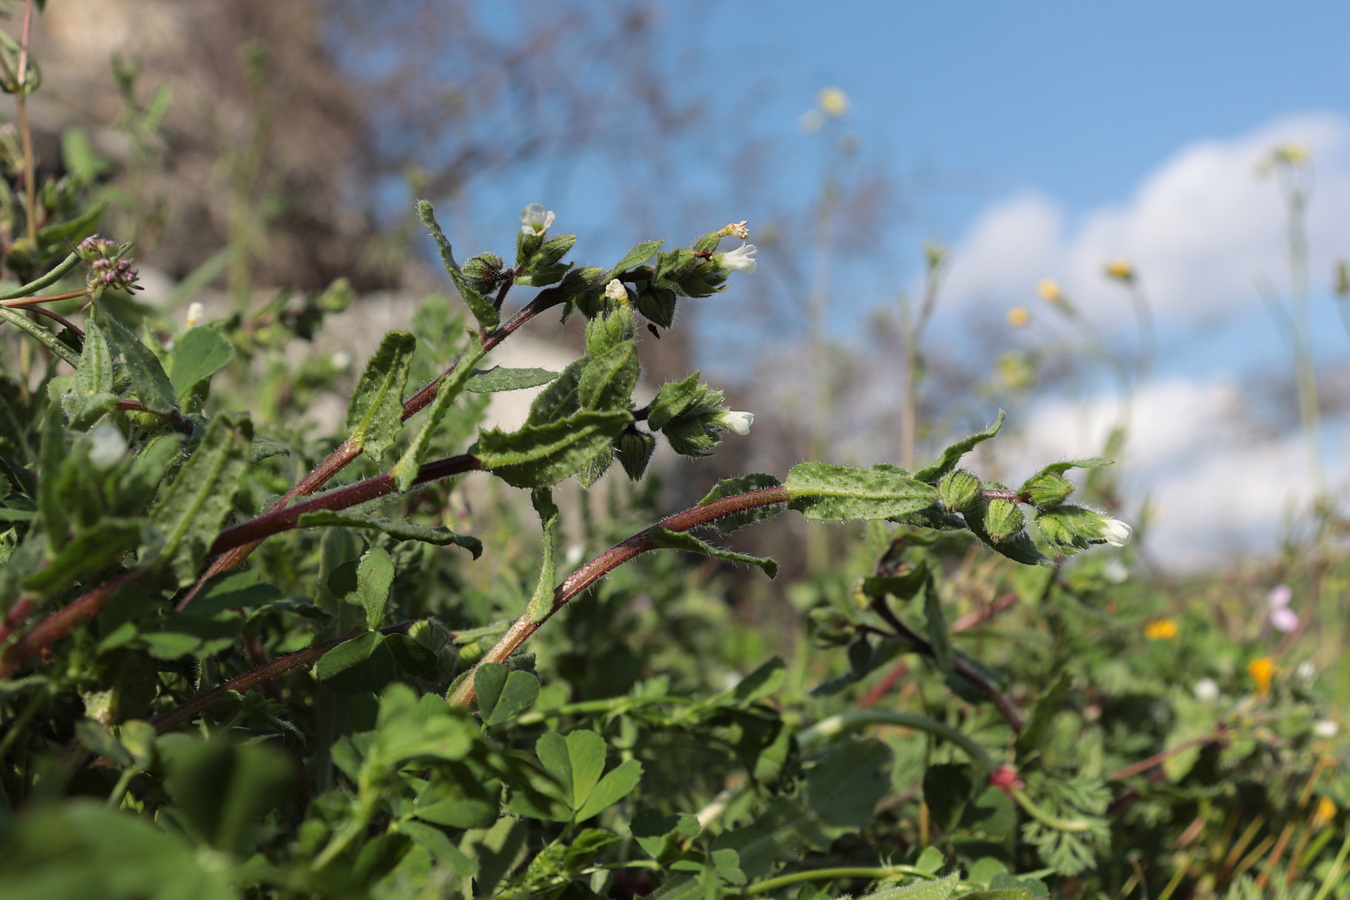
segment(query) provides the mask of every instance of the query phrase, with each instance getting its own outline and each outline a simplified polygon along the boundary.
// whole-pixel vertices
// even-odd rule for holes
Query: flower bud
[[[993,542],[1000,543],[1016,535],[1023,529],[1025,518],[1023,513],[1016,503],[1003,499],[989,500],[985,513],[984,523],[985,529]]]
[[[1075,485],[1057,474],[1050,472],[1043,472],[1022,486],[1022,493],[1031,504],[1038,507],[1043,507],[1057,505],[1061,503],[1076,489]]]
[[[462,273],[469,286],[480,294],[487,295],[495,293],[506,276],[504,262],[497,254],[487,252],[471,258],[463,264]]]
[[[941,501],[947,510],[955,512],[966,512],[976,509],[982,498],[982,485],[979,479],[967,472],[960,470],[949,472],[941,481],[938,488]]]

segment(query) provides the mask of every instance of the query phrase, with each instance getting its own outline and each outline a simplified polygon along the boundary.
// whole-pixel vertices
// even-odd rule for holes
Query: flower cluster
[[[127,257],[132,245],[128,243],[118,243],[94,234],[80,242],[75,251],[78,256],[89,264],[86,277],[86,285],[91,294],[96,297],[106,290],[133,290],[141,288],[137,283],[138,271],[132,267]]]

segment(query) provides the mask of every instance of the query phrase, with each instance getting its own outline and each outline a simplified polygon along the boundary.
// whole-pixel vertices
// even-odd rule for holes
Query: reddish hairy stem
[[[735,513],[789,501],[792,497],[787,487],[781,485],[727,497],[672,515],[616,544],[575,571],[556,588],[550,609],[536,620],[523,613],[463,679],[446,700],[453,705],[468,706],[475,699],[474,672],[483,664],[503,662],[513,653],[544,623],[574,598],[619,566],[655,547],[653,536],[657,528],[677,532],[684,532]]]
[[[144,574],[141,569],[130,569],[81,596],[36,625],[0,654],[0,679],[6,678],[44,649],[66,634],[77,624],[98,614],[112,595],[119,589],[134,582]]]

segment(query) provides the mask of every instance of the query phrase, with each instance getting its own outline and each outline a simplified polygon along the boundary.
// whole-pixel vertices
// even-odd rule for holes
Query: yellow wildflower
[[[1108,262],[1105,267],[1105,273],[1111,278],[1126,282],[1132,281],[1134,277],[1134,271],[1129,261],[1122,258],[1117,258]]]
[[[843,91],[834,87],[829,87],[821,90],[818,94],[818,101],[819,109],[826,114],[833,117],[840,117],[849,109],[849,99]]]
[[[1324,827],[1334,819],[1337,812],[1336,803],[1326,796],[1320,796],[1315,806],[1310,824],[1313,829],[1319,829]]]
[[[1029,312],[1024,306],[1015,306],[1008,311],[1006,318],[1009,325],[1014,328],[1022,328],[1029,322]]]
[[[1175,640],[1179,633],[1179,629],[1174,620],[1167,618],[1150,621],[1144,627],[1144,635],[1146,639],[1151,641],[1162,640]]]
[[[1249,673],[1256,685],[1256,692],[1258,696],[1264,696],[1269,693],[1273,677],[1277,671],[1277,667],[1272,659],[1266,655],[1250,662],[1247,668]]]
[[[1040,281],[1038,285],[1038,292],[1043,299],[1053,304],[1059,304],[1063,302],[1064,298],[1063,294],[1059,285],[1054,279],[1046,278]]]

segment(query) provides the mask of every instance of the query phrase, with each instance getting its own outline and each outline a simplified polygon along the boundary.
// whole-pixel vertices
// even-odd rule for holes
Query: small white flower
[[[555,220],[555,212],[547,209],[541,204],[533,203],[526,206],[522,211],[520,217],[522,225],[522,233],[529,234],[542,234],[548,230]]]
[[[1197,699],[1206,702],[1214,702],[1220,697],[1220,689],[1218,684],[1211,678],[1206,677],[1199,680],[1194,687],[1194,694]]]
[[[749,412],[728,410],[723,412],[719,419],[720,423],[727,428],[742,436],[747,435],[754,420],[754,414]]]
[[[624,284],[618,279],[614,279],[606,286],[604,294],[607,299],[614,302],[622,302],[626,300],[628,296]]]
[[[1106,543],[1119,547],[1123,546],[1129,541],[1132,534],[1132,527],[1123,521],[1109,517],[1103,517],[1100,527],[1100,536]]]
[[[352,354],[343,348],[334,352],[330,357],[330,361],[334,368],[339,371],[346,371],[352,363]]]
[[[1124,583],[1129,577],[1129,572],[1128,568],[1123,561],[1117,558],[1112,558],[1103,566],[1102,575],[1109,583],[1116,584]]]
[[[186,311],[185,324],[187,328],[192,328],[201,322],[204,316],[204,308],[201,302],[194,301],[190,303]]]
[[[756,270],[757,262],[753,255],[757,252],[757,246],[743,243],[740,247],[720,255],[720,265],[724,268],[752,273]]]
[[[1297,665],[1294,671],[1296,676],[1302,681],[1306,683],[1311,683],[1314,679],[1316,675],[1316,668],[1310,660],[1304,660]]]
[[[121,432],[115,425],[105,422],[95,427],[90,433],[90,443],[89,458],[91,463],[101,470],[106,470],[119,461],[127,451],[127,443]]]
[[[1316,736],[1323,738],[1334,738],[1339,732],[1339,727],[1336,722],[1328,719],[1323,719],[1316,722],[1313,726],[1313,731]]]
[[[738,223],[732,223],[727,226],[728,234],[737,238],[743,241],[747,239],[749,235],[748,224],[748,220],[743,220]]]

